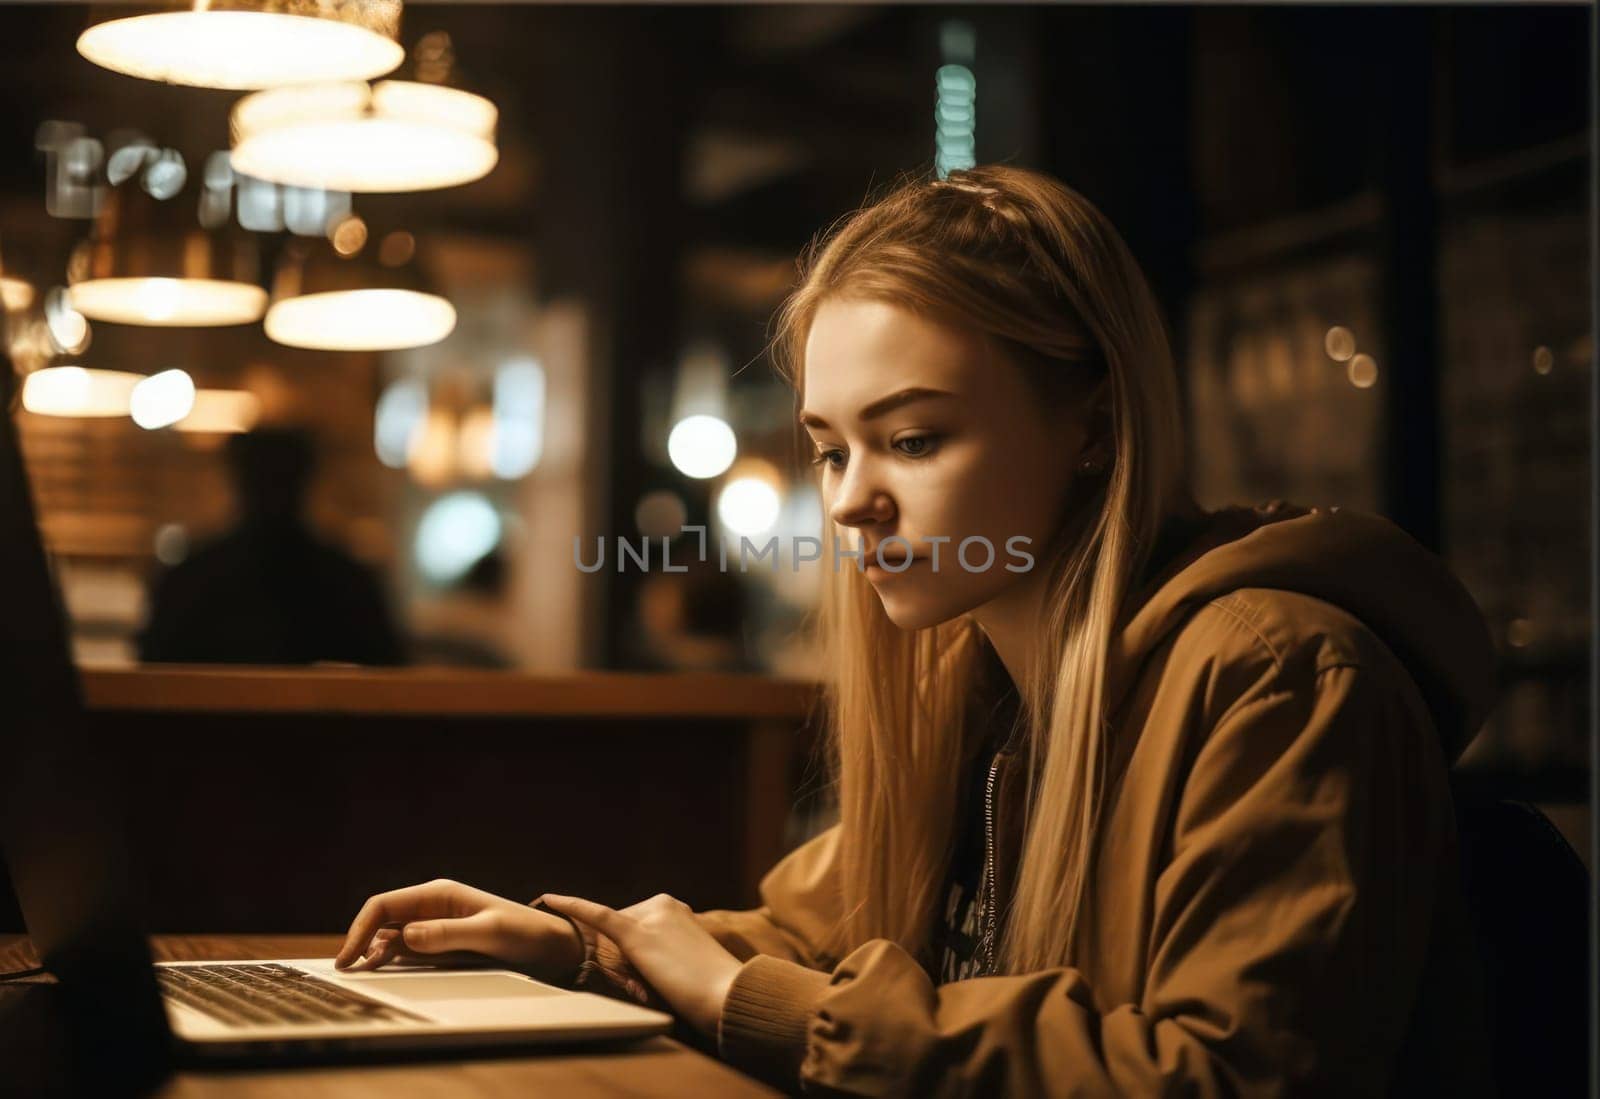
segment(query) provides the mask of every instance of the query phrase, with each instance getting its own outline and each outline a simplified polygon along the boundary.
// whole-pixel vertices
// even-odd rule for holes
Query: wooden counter
[[[734,674],[589,672],[555,676],[501,672],[437,669],[272,668],[163,666],[133,669],[85,669],[81,676],[89,708],[105,711],[332,713],[412,715],[443,714],[482,716],[700,718],[802,721],[818,693],[815,683]]]
[[[150,885],[150,929],[156,932],[305,933],[345,927],[368,894],[437,877],[451,877],[523,901],[549,889],[622,905],[665,890],[699,908],[749,905],[756,900],[756,883],[786,849],[785,827],[800,779],[812,762],[814,685],[754,675],[593,673],[553,676],[451,670],[164,668],[84,671],[82,677],[93,737],[127,777],[135,846]],[[20,929],[14,914],[0,895],[0,931]]]

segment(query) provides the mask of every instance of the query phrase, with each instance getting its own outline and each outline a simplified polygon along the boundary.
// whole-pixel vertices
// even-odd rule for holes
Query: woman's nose
[[[835,523],[846,526],[861,526],[884,522],[893,516],[894,506],[888,494],[851,470],[852,476],[848,476],[835,497],[829,510],[829,517]]]

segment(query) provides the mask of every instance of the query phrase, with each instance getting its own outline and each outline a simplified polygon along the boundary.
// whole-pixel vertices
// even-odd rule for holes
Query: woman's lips
[[[903,559],[887,561],[888,565],[895,566],[891,568],[878,564],[876,560],[870,560],[866,566],[865,571],[870,574],[883,575],[897,575],[928,559],[921,557],[914,557],[908,562]]]

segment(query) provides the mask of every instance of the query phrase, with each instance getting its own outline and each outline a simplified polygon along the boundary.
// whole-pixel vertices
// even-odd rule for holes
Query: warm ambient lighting
[[[154,326],[219,326],[251,323],[260,319],[267,306],[268,295],[262,287],[249,283],[207,278],[129,277],[92,279],[74,284],[68,291],[72,307],[91,319],[115,323]]]
[[[0,248],[0,311],[9,312],[25,310],[34,300],[34,288],[30,283],[14,275],[7,274],[4,259],[4,251]]]
[[[276,342],[294,347],[344,351],[371,351],[425,346],[443,340],[456,326],[456,310],[446,299],[414,290],[373,288],[320,293],[282,299],[268,310],[265,321],[265,333]]]
[[[182,369],[169,369],[143,379],[136,384],[131,393],[129,409],[130,416],[139,427],[154,430],[173,425],[188,416],[194,408],[196,390],[191,377]]]
[[[283,184],[350,192],[398,192],[441,188],[467,183],[488,174],[499,160],[494,138],[498,111],[489,100],[465,91],[432,84],[390,80],[373,85],[347,83],[276,89],[244,97],[232,112],[232,166],[238,173]]]
[[[0,307],[7,311],[21,311],[27,309],[34,299],[34,290],[31,284],[22,279],[8,276],[0,276]]]
[[[243,433],[253,429],[260,416],[260,402],[253,393],[243,390],[198,389],[194,392],[192,410],[172,426],[179,432],[231,434]]]
[[[394,70],[404,59],[404,51],[397,41],[401,0],[190,0],[171,0],[155,6],[173,9],[109,18],[90,27],[76,41],[79,54],[112,71],[161,82],[242,91],[315,81],[369,79]]]
[[[406,465],[413,479],[420,485],[438,487],[449,483],[457,475],[458,441],[458,421],[447,408],[431,408],[427,412],[407,453]]]
[[[141,375],[128,372],[85,368],[77,366],[62,366],[39,370],[26,376],[22,391],[22,405],[25,410],[42,415],[73,417],[116,417],[129,415],[132,391],[144,379]]]

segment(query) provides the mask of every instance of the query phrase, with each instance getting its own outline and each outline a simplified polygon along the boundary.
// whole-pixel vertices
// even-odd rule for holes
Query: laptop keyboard
[[[237,1027],[427,1021],[291,967],[270,963],[155,967],[162,993],[177,1002],[201,1012],[225,1024]]]

